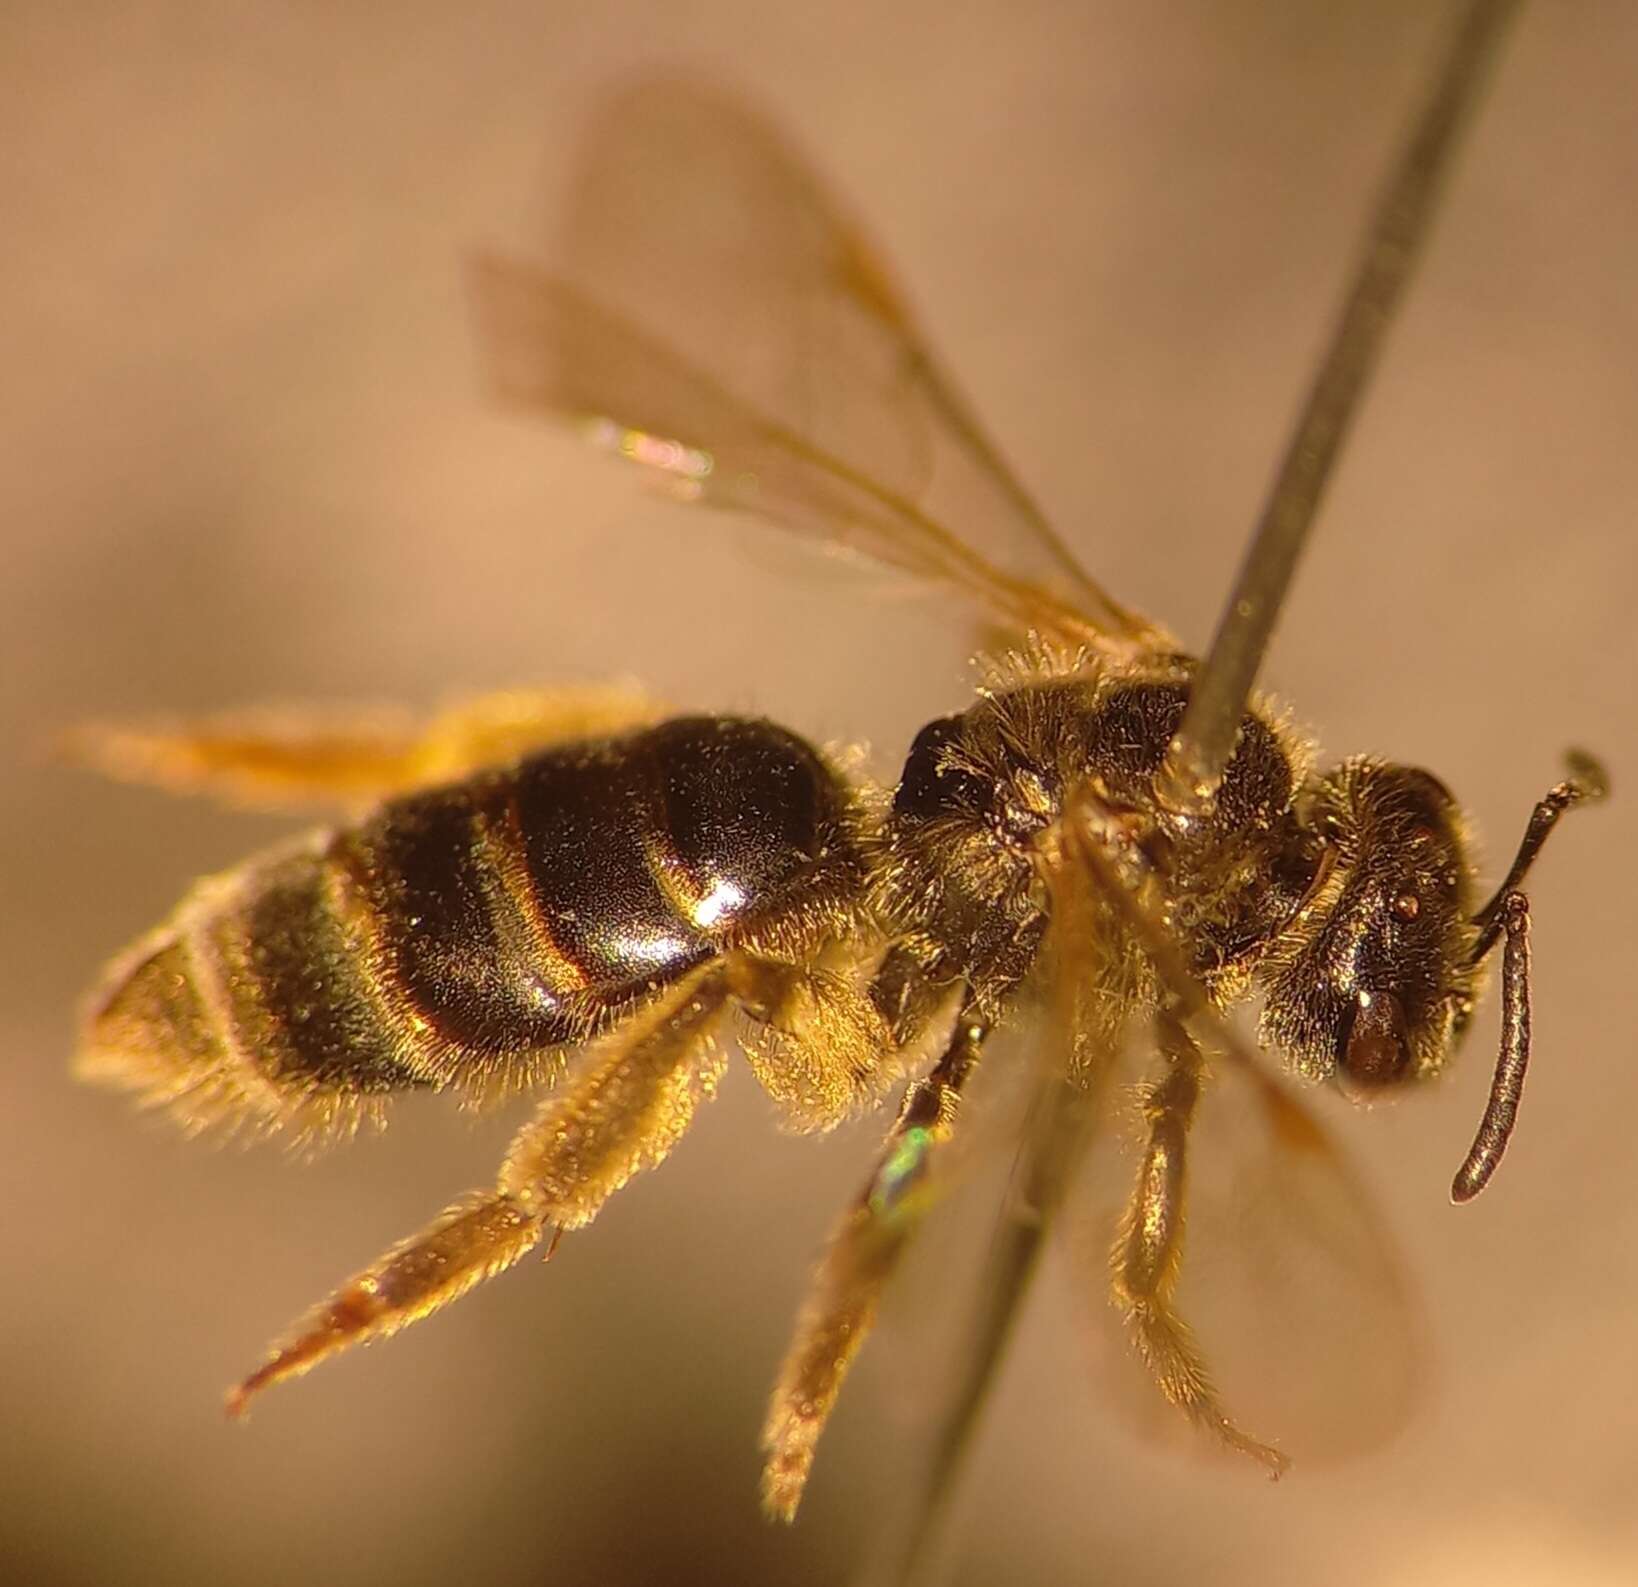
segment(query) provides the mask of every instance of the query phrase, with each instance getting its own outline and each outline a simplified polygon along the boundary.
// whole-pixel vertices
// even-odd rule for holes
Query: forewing
[[[1404,1424],[1427,1374],[1426,1339],[1416,1295],[1395,1241],[1365,1184],[1309,1100],[1261,1069],[1217,1057],[1189,1135],[1183,1254],[1174,1300],[1211,1374],[1224,1411],[1249,1437],[1275,1446],[1295,1463],[1354,1454],[1378,1445]],[[1125,1087],[1126,1122],[1091,1163],[1066,1226],[1087,1306],[1094,1371],[1110,1405],[1152,1436],[1205,1453],[1226,1452],[1225,1446],[1189,1425],[1146,1375],[1110,1297],[1111,1259],[1122,1210],[1134,1186],[1143,1136],[1136,1086]]]
[[[971,419],[953,386],[935,364],[889,276],[811,172],[762,117],[730,97],[683,81],[648,80],[617,96],[593,125],[550,268],[490,255],[477,262],[474,280],[481,333],[494,384],[505,399],[574,420],[591,439],[659,472],[684,499],[757,512],[833,547],[852,551],[974,597],[1011,627],[1034,627],[1070,643],[1123,652],[1157,631],[1113,601],[1085,574]]]

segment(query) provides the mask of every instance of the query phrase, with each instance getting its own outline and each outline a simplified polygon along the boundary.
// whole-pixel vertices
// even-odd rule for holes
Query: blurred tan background
[[[432,699],[513,682],[635,674],[678,703],[765,711],[819,737],[868,737],[889,776],[917,724],[963,699],[962,637],[943,611],[647,502],[617,468],[481,401],[458,275],[463,249],[539,239],[588,109],[637,66],[682,63],[763,96],[872,227],[993,430],[1100,577],[1204,643],[1371,192],[1443,27],[1424,4],[749,4],[61,5],[11,0],[0,21],[0,699],[4,701],[0,945],[0,1578],[20,1582],[844,1583],[871,1540],[894,1354],[886,1341],[842,1406],[797,1529],[770,1529],[756,1512],[756,1427],[813,1251],[872,1150],[874,1122],[820,1143],[783,1140],[742,1072],[660,1175],[633,1185],[593,1231],[420,1328],[269,1397],[246,1428],[224,1422],[218,1395],[292,1315],[463,1187],[488,1182],[511,1120],[469,1126],[435,1101],[405,1107],[393,1132],[299,1169],[273,1151],[211,1151],[67,1079],[72,1007],[104,958],[164,913],[191,876],[236,860],[283,828],[42,766],[38,746],[76,719],[281,699]],[[1531,8],[1515,38],[1280,637],[1271,678],[1337,754],[1366,749],[1434,767],[1472,807],[1496,870],[1571,741],[1609,756],[1618,802],[1568,823],[1535,877],[1537,1061],[1518,1143],[1487,1197],[1457,1213],[1445,1190],[1480,1112],[1495,1012],[1439,1093],[1346,1124],[1422,1283],[1442,1368],[1420,1419],[1377,1457],[1282,1482],[1186,1464],[1131,1442],[1083,1385],[1074,1300],[1056,1271],[1039,1288],[970,1476],[960,1581],[1417,1585],[1628,1582],[1638,1575],[1634,965],[1638,227],[1633,197],[1638,11],[1586,0]]]

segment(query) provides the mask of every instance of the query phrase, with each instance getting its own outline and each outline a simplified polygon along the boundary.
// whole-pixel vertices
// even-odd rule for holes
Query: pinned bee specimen
[[[764,719],[666,715],[619,692],[497,695],[431,719],[250,718],[82,735],[79,754],[113,774],[265,804],[333,802],[349,819],[196,885],[172,917],[110,967],[86,1014],[79,1072],[169,1111],[189,1130],[220,1126],[321,1141],[381,1119],[395,1092],[431,1089],[465,1102],[538,1094],[491,1187],[465,1194],[298,1321],[229,1397],[230,1409],[346,1347],[391,1334],[593,1219],[609,1196],[676,1146],[736,1046],[786,1119],[824,1131],[907,1080],[886,1144],[823,1257],[764,1427],[766,1508],[795,1514],[822,1429],[895,1269],[948,1181],[964,1095],[989,1061],[1028,1065],[1031,1103],[981,1316],[913,1508],[923,1529],[943,1498],[1042,1240],[1072,1203],[1089,1145],[1125,1109],[1137,1159],[1099,1264],[1133,1360],[1205,1436],[1277,1473],[1287,1457],[1220,1383],[1212,1334],[1183,1315],[1184,1225],[1201,1235],[1205,1122],[1214,1096],[1244,1100],[1260,1162],[1293,1164],[1304,1192],[1273,1199],[1272,1218],[1346,1214],[1360,1196],[1335,1146],[1280,1069],[1369,1098],[1417,1087],[1447,1066],[1499,950],[1504,1018],[1489,1107],[1452,1192],[1465,1201],[1487,1184],[1513,1131],[1530,1049],[1528,868],[1562,812],[1604,789],[1588,756],[1540,802],[1503,883],[1482,901],[1462,809],[1432,773],[1363,757],[1318,770],[1311,744],[1252,686],[1293,567],[1508,8],[1482,4],[1462,27],[1369,236],[1360,272],[1212,650],[1200,661],[1090,578],[998,456],[926,346],[891,279],[820,184],[768,125],[729,97],[679,82],[649,82],[608,107],[550,267],[494,256],[477,265],[473,288],[495,386],[508,402],[568,420],[696,505],[751,514],[942,588],[973,606],[992,642],[975,696],[919,730],[892,784]],[[1356,1288],[1393,1264],[1375,1226],[1359,1217],[1311,1254]],[[1262,1000],[1255,1047],[1222,1017],[1254,994]]]

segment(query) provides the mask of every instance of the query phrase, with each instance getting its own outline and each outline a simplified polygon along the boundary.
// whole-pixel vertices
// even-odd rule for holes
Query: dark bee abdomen
[[[339,836],[332,850],[374,917],[384,973],[434,1031],[477,1057],[584,1040],[609,1011],[629,1004],[725,950],[749,924],[781,911],[790,893],[819,867],[852,859],[843,837],[844,795],[813,750],[771,723],[686,717],[619,740],[548,751],[474,781],[394,802],[359,830]]]
[[[822,914],[813,903],[853,896],[862,877],[845,788],[811,747],[767,721],[703,717],[678,719],[620,738],[564,745],[458,783],[392,800],[358,826],[203,884],[169,924],[117,966],[91,1019],[90,1066],[152,1092],[190,1072],[224,1095],[223,1110],[271,1114],[312,1093],[375,1094],[411,1086],[480,1085],[497,1074],[526,1076],[531,1059],[587,1038],[661,987],[761,933],[792,943]]]

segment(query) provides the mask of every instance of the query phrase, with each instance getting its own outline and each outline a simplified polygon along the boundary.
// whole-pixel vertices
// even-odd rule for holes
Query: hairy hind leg
[[[830,1130],[848,1117],[899,1073],[892,1031],[864,988],[848,973],[813,962],[793,964],[741,952],[729,960],[730,983],[738,1009],[737,1034],[743,1054],[760,1084],[778,1107],[788,1128],[804,1133]]]
[[[634,690],[612,686],[494,692],[456,703],[427,719],[393,708],[347,712],[312,708],[261,709],[193,720],[140,724],[91,723],[68,733],[59,745],[65,757],[119,780],[161,787],[174,793],[207,795],[250,808],[283,808],[313,804],[364,805],[398,793],[452,779],[550,745],[630,729],[657,720],[659,708]]]
[[[227,1394],[228,1411],[241,1416],[254,1393],[309,1370],[322,1359],[354,1344],[385,1337],[456,1299],[477,1284],[510,1267],[545,1238],[549,1256],[561,1232],[589,1224],[605,1200],[640,1171],[663,1161],[691,1122],[699,1103],[713,1094],[724,1063],[713,1038],[728,997],[724,972],[717,966],[672,991],[589,1049],[567,1083],[545,1102],[511,1143],[494,1190],[472,1192],[456,1201],[421,1232],[387,1252],[303,1318],[274,1346],[265,1362]]]
[[[1149,1133],[1134,1191],[1111,1255],[1113,1299],[1126,1318],[1132,1341],[1161,1392],[1193,1422],[1216,1436],[1227,1446],[1262,1463],[1277,1477],[1288,1465],[1287,1457],[1243,1432],[1224,1411],[1204,1359],[1189,1328],[1172,1303],[1183,1254],[1187,1135],[1198,1100],[1204,1066],[1198,1046],[1175,1017],[1163,1011],[1157,1018],[1158,1046],[1170,1065],[1164,1078],[1147,1088],[1142,1105]]]

